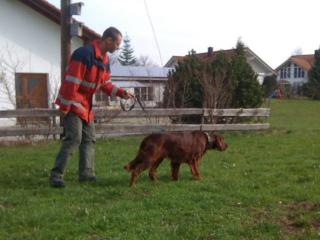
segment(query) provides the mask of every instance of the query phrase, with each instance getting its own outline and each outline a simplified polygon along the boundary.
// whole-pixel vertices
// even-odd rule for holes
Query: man
[[[64,125],[65,135],[59,152],[56,158],[54,167],[51,171],[50,180],[51,187],[65,187],[63,177],[69,157],[78,146],[80,155],[79,164],[79,181],[96,181],[94,166],[94,148],[95,138],[94,117],[92,109],[92,98],[94,93],[99,89],[103,90],[107,95],[120,97],[126,99],[134,97],[123,89],[117,87],[110,82],[110,67],[107,52],[112,53],[118,49],[122,40],[122,33],[112,26],[104,31],[102,38],[100,40],[96,40],[91,44],[81,47],[74,51],[69,62],[58,96],[55,103],[59,106],[64,118]]]

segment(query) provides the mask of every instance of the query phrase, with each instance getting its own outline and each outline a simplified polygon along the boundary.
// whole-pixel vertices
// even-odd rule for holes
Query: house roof
[[[61,13],[60,9],[56,8],[56,7],[45,0],[18,0],[33,9],[54,22],[58,24],[60,24],[60,19]],[[95,39],[101,37],[101,35],[97,33],[93,30],[84,25],[83,26],[83,35],[81,38],[86,41]]]
[[[209,60],[214,58],[216,57],[218,53],[222,53],[223,52],[228,57],[230,57],[234,55],[234,49],[230,49],[232,50],[221,50],[215,51],[210,55],[209,56],[208,52],[202,53],[196,53],[195,55],[201,59],[205,60]],[[172,56],[169,60],[164,66],[165,67],[171,67],[172,65],[181,61],[183,61],[189,57],[189,55],[184,55],[186,56]]]
[[[292,56],[289,58],[283,63],[278,67],[277,66],[276,70],[279,70],[281,67],[289,62],[296,64],[305,70],[309,71],[312,67],[315,61],[313,53],[308,55],[296,55]]]
[[[172,68],[161,67],[157,67],[135,66],[129,66],[115,65],[111,65],[111,78],[114,80],[126,79],[127,80],[135,80],[133,79],[140,80],[166,80],[169,72]]]
[[[205,60],[212,60],[219,54],[217,53],[221,53],[225,54],[225,56],[229,58],[233,57],[236,53],[235,49],[229,49],[225,50],[221,50],[213,51],[210,55],[208,52],[200,53],[199,53],[194,54],[201,59]],[[259,57],[250,49],[247,47],[245,47],[244,50],[248,58],[248,55],[255,58],[259,62],[269,71],[273,73],[274,73],[274,70],[266,63]],[[173,65],[171,64],[177,63],[186,59],[189,55],[185,55],[187,56],[172,56],[169,60],[165,65],[165,67],[169,67]]]

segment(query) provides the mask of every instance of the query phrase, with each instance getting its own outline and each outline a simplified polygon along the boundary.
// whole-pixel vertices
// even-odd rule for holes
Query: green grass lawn
[[[56,142],[44,143],[32,146],[0,147],[0,239],[224,239],[320,239],[320,101],[280,101],[272,100],[271,129],[265,132],[225,133],[226,142],[231,146],[225,153],[209,151],[199,168],[203,176],[203,181],[193,181],[187,165],[182,166],[179,182],[171,182],[169,161],[164,161],[158,170],[159,181],[155,183],[150,182],[146,172],[142,174],[135,189],[128,188],[129,174],[123,170],[123,166],[136,155],[142,137],[128,137],[99,140],[96,146],[96,164],[98,180],[97,184],[80,184],[77,180],[77,154],[70,160],[65,178],[67,186],[64,190],[49,188],[48,176],[60,144]]]

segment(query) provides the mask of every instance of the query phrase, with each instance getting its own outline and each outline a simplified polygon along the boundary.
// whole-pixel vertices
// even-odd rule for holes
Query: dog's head
[[[208,141],[209,147],[207,148],[211,149],[215,149],[220,151],[224,151],[228,148],[228,144],[224,142],[224,138],[223,136],[211,133],[212,134],[208,134],[209,138]]]

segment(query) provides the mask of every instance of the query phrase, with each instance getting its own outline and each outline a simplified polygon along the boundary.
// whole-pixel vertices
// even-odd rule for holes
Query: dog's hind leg
[[[161,159],[156,160],[152,165],[149,171],[149,177],[152,181],[156,181],[158,179],[156,173],[158,166],[160,165],[164,158],[159,158]]]
[[[178,180],[180,165],[182,164],[179,162],[171,162],[171,166],[172,178],[173,181],[177,181]]]

